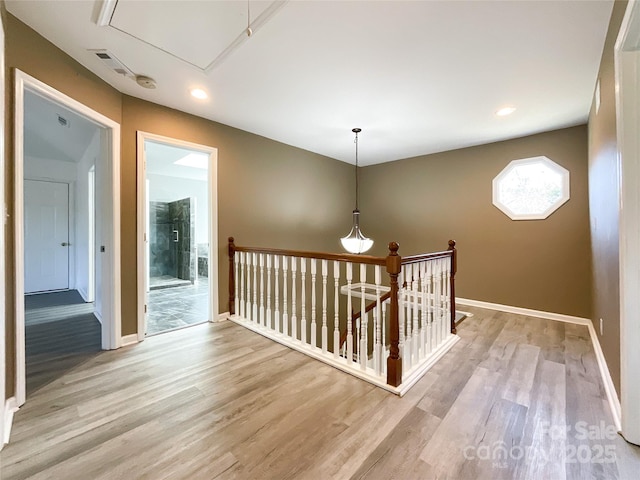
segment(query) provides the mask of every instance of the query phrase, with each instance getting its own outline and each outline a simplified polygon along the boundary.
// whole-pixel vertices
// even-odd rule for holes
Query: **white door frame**
[[[5,348],[5,309],[6,291],[5,287],[1,287],[0,290],[0,451],[8,440],[13,412],[8,400],[5,402],[6,395],[5,390],[6,369]],[[0,214],[3,218],[0,222],[0,278],[4,284],[6,279],[5,266],[5,255],[6,251],[5,238],[5,226],[7,222],[7,207],[5,201],[5,183],[7,179],[5,176],[5,132],[4,121],[0,126],[0,169],[2,180],[0,183],[0,200],[2,207]],[[0,92],[4,93],[0,101],[0,118],[5,118],[5,66],[4,61],[5,43],[4,26],[1,14],[0,17]]]
[[[627,7],[615,46],[615,71],[618,159],[618,178],[620,187],[619,220],[620,317],[621,391],[621,432],[628,441],[640,445],[640,384],[637,380],[640,369],[640,318],[638,314],[640,309],[640,117],[639,103],[640,99],[640,53],[637,49],[640,45],[640,11],[639,2],[630,0]]]
[[[120,250],[120,124],[86,106],[16,68],[15,73],[14,152],[15,159],[14,184],[14,234],[16,350],[16,400],[18,406],[24,404],[26,397],[25,331],[24,292],[24,230],[23,187],[24,163],[24,92],[27,90],[46,99],[64,106],[104,129],[106,133],[108,154],[103,159],[107,164],[105,170],[110,175],[103,180],[109,202],[104,206],[104,226],[106,233],[104,237],[105,252],[103,274],[102,349],[115,349],[121,345],[121,295]]]
[[[209,321],[217,321],[219,300],[218,295],[218,212],[217,189],[217,148],[193,143],[145,132],[137,131],[137,221],[137,268],[138,340],[143,341],[145,337],[146,325],[145,307],[147,299],[147,242],[144,236],[146,229],[146,219],[148,215],[146,201],[147,196],[146,175],[146,163],[144,143],[148,140],[172,146],[198,151],[209,154],[208,183],[209,241],[208,275],[209,280]]]

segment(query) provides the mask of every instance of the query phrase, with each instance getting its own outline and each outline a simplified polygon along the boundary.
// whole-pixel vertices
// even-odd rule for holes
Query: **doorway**
[[[139,296],[139,339],[211,320],[217,316],[217,206],[216,179],[217,149],[150,134],[138,132],[139,256],[138,280]]]
[[[15,236],[16,402],[19,407],[25,402],[27,389],[27,358],[38,385],[49,382],[58,367],[72,366],[74,362],[65,349],[72,349],[76,359],[92,351],[120,347],[119,155],[120,145],[118,124],[19,70],[15,71],[15,155],[14,200]],[[30,361],[38,358],[37,367]]]
[[[70,208],[69,197],[69,183],[41,180],[24,179],[25,245],[25,294],[33,294],[46,291],[65,290],[69,288],[69,243],[69,212]],[[30,145],[29,140],[25,137],[25,145]],[[27,110],[26,117],[30,116]]]

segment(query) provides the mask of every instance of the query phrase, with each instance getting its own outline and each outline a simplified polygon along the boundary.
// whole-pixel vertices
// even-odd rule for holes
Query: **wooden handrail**
[[[291,250],[267,248],[234,246],[235,251],[242,252],[259,253],[304,258],[310,258],[326,260],[350,262],[354,263],[386,266],[386,258],[366,255],[346,254],[338,254],[322,252],[318,252]]]
[[[451,250],[446,250],[444,251],[424,254],[414,255],[412,256],[402,257],[402,265],[408,264],[420,262],[420,261],[431,260],[439,258],[444,258],[449,257],[453,254]]]

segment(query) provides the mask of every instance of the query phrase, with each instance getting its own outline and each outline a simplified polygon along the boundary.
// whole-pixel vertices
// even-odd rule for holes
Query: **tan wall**
[[[338,238],[348,231],[351,214],[351,170],[349,165],[239,130],[130,97],[122,95],[11,15],[7,15],[6,30],[6,57],[7,79],[18,68],[122,124],[121,178],[122,276],[122,335],[136,333],[136,131],[139,130],[211,146],[218,147],[220,311],[227,311],[227,277],[226,238],[235,235],[238,244],[339,251]],[[15,341],[13,289],[13,226],[11,218],[7,227],[7,276],[5,280],[7,300],[7,396],[14,395],[15,371]],[[13,81],[8,81],[6,90],[7,106],[5,121],[8,141],[6,146],[7,170],[6,193],[10,212],[13,207],[13,124]]]
[[[124,272],[122,289],[123,315],[123,335],[136,332],[135,315],[136,308],[135,279],[135,226],[136,130],[175,138],[218,148],[218,247],[220,278],[219,289],[220,311],[227,311],[228,289],[228,276],[227,237],[234,236],[238,245],[329,251],[339,251],[339,238],[348,232],[351,216],[352,167],[344,163],[302,150],[236,129],[153,104],[124,95],[122,134],[122,264]]]
[[[619,283],[619,235],[618,224],[619,196],[615,98],[614,59],[614,45],[620,26],[627,2],[615,1],[599,72],[601,99],[600,109],[596,116],[595,101],[592,106],[589,119],[589,181],[592,248],[593,290],[593,318],[603,351],[616,389],[620,393],[620,338]],[[604,335],[600,336],[598,325],[599,318],[603,319]]]
[[[13,146],[14,70],[17,68],[92,108],[117,122],[121,121],[121,94],[76,62],[63,52],[11,15],[6,14],[5,29],[6,109],[5,123],[6,133],[5,153],[7,158],[5,175],[7,203],[9,211],[13,210]],[[6,236],[6,320],[7,390],[7,396],[13,395],[15,382],[14,373],[15,344],[14,313],[15,306],[13,288],[14,277],[13,244],[13,222],[10,217],[5,230]]]
[[[362,226],[365,233],[375,239],[374,254],[383,254],[387,241],[399,241],[402,255],[446,249],[448,238],[458,241],[459,254],[456,296],[477,300],[590,318],[591,302],[591,279],[587,179],[587,131],[585,125],[507,141],[393,162],[364,168],[362,172]],[[571,172],[571,200],[545,220],[527,221],[512,221],[492,204],[492,180],[511,160],[546,155]]]

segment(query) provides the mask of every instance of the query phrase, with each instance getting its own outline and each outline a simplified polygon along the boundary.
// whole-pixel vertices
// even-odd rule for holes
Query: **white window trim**
[[[542,220],[547,218],[570,199],[570,175],[569,171],[552,160],[545,156],[533,157],[511,161],[493,180],[492,186],[493,204],[507,216],[513,220]],[[519,214],[514,212],[507,206],[500,201],[498,193],[499,191],[499,182],[511,172],[515,168],[519,166],[533,164],[536,163],[544,163],[546,166],[560,174],[562,179],[562,197],[543,212],[534,214]]]

